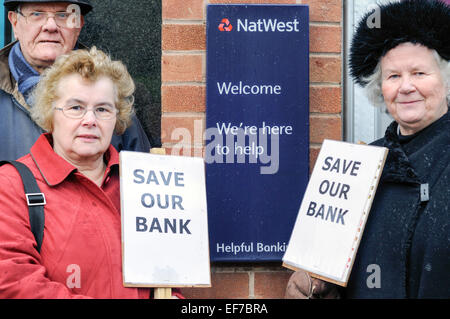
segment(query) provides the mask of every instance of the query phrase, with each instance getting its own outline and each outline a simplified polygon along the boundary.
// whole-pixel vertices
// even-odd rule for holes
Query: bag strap
[[[38,186],[35,178],[29,168],[25,165],[19,162],[15,161],[0,161],[0,166],[6,164],[10,164],[14,166],[17,170],[21,176],[23,184],[28,207],[29,207],[29,215],[31,230],[34,236],[37,243],[37,251],[40,252],[41,247],[43,239],[44,231],[45,218],[44,213],[44,206],[46,203],[45,196],[41,191]]]

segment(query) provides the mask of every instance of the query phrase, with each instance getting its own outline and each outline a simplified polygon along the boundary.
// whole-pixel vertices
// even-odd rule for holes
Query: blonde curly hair
[[[114,83],[116,95],[116,104],[115,106],[118,111],[115,129],[116,134],[122,134],[131,123],[131,117],[134,112],[133,106],[134,100],[133,94],[135,90],[135,86],[134,82],[123,63],[119,61],[114,61],[106,54],[94,46],[89,50],[78,50],[72,51],[68,54],[59,56],[53,65],[44,71],[38,84],[33,92],[35,104],[31,109],[31,116],[36,123],[45,130],[51,133],[53,130],[53,102],[58,99],[57,90],[60,80],[66,76],[73,74],[78,74],[84,79],[94,82],[100,77],[107,77]]]

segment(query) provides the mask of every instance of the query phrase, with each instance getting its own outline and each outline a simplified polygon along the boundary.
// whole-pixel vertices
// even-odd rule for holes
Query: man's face
[[[81,17],[78,26],[73,27],[73,23],[58,25],[53,15],[57,12],[65,12],[70,3],[25,3],[20,6],[20,11],[22,15],[16,12],[9,11],[8,17],[13,27],[15,37],[19,40],[21,49],[24,56],[28,63],[39,72],[53,64],[56,58],[61,55],[69,52],[74,48],[84,22],[82,15]],[[34,12],[50,13],[50,16],[39,23],[33,22],[33,19],[28,16]]]

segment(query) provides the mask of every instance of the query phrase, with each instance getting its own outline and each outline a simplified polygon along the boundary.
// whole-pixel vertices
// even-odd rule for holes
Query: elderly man
[[[32,90],[38,82],[42,71],[51,66],[57,57],[81,46],[77,41],[84,22],[84,16],[93,8],[88,0],[43,1],[37,0],[23,0],[17,1],[5,0],[4,4],[9,11],[8,18],[12,26],[17,41],[10,44],[0,50],[0,160],[14,160],[28,153],[31,147],[43,131],[40,127],[33,122],[29,115],[29,111],[33,104]],[[138,119],[133,117],[131,126],[120,136],[114,135],[111,142],[118,151],[125,150],[148,152],[151,146]]]

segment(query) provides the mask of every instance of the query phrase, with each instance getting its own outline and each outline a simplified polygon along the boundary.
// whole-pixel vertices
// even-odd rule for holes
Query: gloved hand
[[[319,298],[328,299],[339,299],[340,295],[338,290],[338,286],[334,284],[316,278],[312,278],[307,272],[302,270],[298,270],[292,274],[288,282],[285,294],[285,299],[321,299]]]

